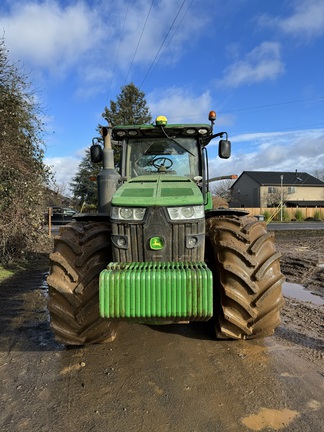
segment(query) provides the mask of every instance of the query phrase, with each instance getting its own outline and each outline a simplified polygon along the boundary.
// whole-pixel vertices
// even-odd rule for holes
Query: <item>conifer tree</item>
[[[110,103],[110,110],[106,106],[102,116],[108,122],[109,126],[132,124],[143,124],[152,122],[152,118],[147,105],[144,92],[140,91],[138,87],[136,87],[134,83],[127,84],[121,88],[121,92],[117,97],[116,102],[111,100]]]
[[[97,197],[97,187],[96,182],[91,179],[92,177],[96,177],[99,173],[102,165],[98,164],[92,163],[90,157],[90,150],[86,148],[86,152],[84,157],[81,161],[79,165],[78,170],[76,174],[73,178],[70,184],[71,188],[74,197],[78,202],[80,207],[84,206],[85,204],[89,207],[96,207],[98,202]]]
[[[102,117],[108,122],[110,127],[120,124],[124,125],[129,124],[143,124],[150,123],[152,119],[147,106],[144,93],[139,90],[133,83],[121,87],[121,92],[117,97],[116,101],[110,101],[110,108],[105,107]],[[89,178],[98,174],[102,165],[92,163],[90,159],[90,152],[88,149],[84,157],[79,165],[79,168],[70,185],[74,196],[78,201],[81,206],[84,202],[89,206],[97,206],[97,187],[96,182],[91,182]],[[115,163],[117,167],[120,159],[120,146],[113,146]]]

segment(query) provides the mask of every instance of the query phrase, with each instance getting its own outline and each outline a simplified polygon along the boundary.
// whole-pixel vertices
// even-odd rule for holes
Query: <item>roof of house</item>
[[[256,171],[243,171],[242,173],[232,186],[232,187],[240,180],[242,176],[247,175],[258,183],[262,186],[272,186],[281,185],[281,180],[283,185],[288,186],[324,186],[324,182],[305,172],[290,172]],[[281,176],[283,176],[282,181]]]

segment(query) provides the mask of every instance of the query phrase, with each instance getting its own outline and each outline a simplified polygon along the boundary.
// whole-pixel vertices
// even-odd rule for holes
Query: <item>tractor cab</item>
[[[206,135],[211,135],[211,125],[188,125],[174,124],[168,125],[167,120],[163,115],[156,119],[155,125],[121,126],[114,127],[112,131],[112,139],[116,141],[122,140],[123,146],[123,156],[121,166],[121,174],[128,179],[144,175],[165,174],[183,176],[192,179],[198,176],[202,177],[204,163],[202,153],[203,145],[202,138]]]
[[[176,139],[164,137],[158,137],[160,138],[130,139],[126,141],[124,149],[125,153],[125,157],[123,161],[123,170],[127,178],[137,177],[143,175],[162,174],[166,174],[184,176],[193,179],[201,174],[199,149],[196,138],[183,138],[181,137]]]
[[[138,125],[116,126],[112,128],[111,135],[112,141],[123,147],[120,164],[121,180],[126,181],[143,176],[172,175],[192,180],[201,190],[205,206],[209,202],[208,187],[208,162],[206,146],[213,138],[222,136],[228,133],[224,132],[213,135],[214,111],[209,114],[210,124],[168,124],[166,117],[160,116],[156,118],[155,124],[145,125]],[[230,143],[227,139],[219,141],[219,157],[224,158],[230,157]]]

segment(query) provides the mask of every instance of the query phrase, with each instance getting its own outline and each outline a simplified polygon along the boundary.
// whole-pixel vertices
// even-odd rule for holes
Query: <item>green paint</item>
[[[161,206],[172,206],[199,205],[203,204],[203,197],[199,188],[193,181],[186,177],[163,174],[140,176],[130,180],[121,186],[115,193],[112,199],[112,205],[119,206],[138,207]]]
[[[210,192],[208,191],[206,195],[207,199],[207,203],[205,203],[205,211],[211,210],[213,208],[212,197]]]
[[[153,319],[190,320],[209,320],[213,314],[213,285],[212,274],[204,262],[156,262],[148,262],[146,263],[111,263],[100,274],[99,294],[100,314],[103,318],[114,319],[126,319],[132,321],[148,322]]]

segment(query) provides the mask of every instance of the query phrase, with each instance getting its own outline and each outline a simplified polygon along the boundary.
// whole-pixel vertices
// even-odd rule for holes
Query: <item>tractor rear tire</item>
[[[60,229],[60,234],[54,239],[54,251],[50,256],[50,273],[47,279],[49,290],[48,308],[50,312],[51,325],[57,341],[66,345],[81,345],[113,341],[116,336],[117,324],[99,317],[99,274],[111,260],[111,252],[110,237],[111,229],[109,224],[96,222],[73,222]]]
[[[265,223],[250,216],[234,216],[212,217],[206,221],[207,242],[207,261],[209,256],[210,266],[214,273],[214,317],[216,337],[222,339],[250,339],[259,338],[273,334],[274,330],[280,323],[280,312],[284,304],[282,293],[282,285],[284,278],[280,270],[280,253],[276,252],[273,235],[267,232]]]

